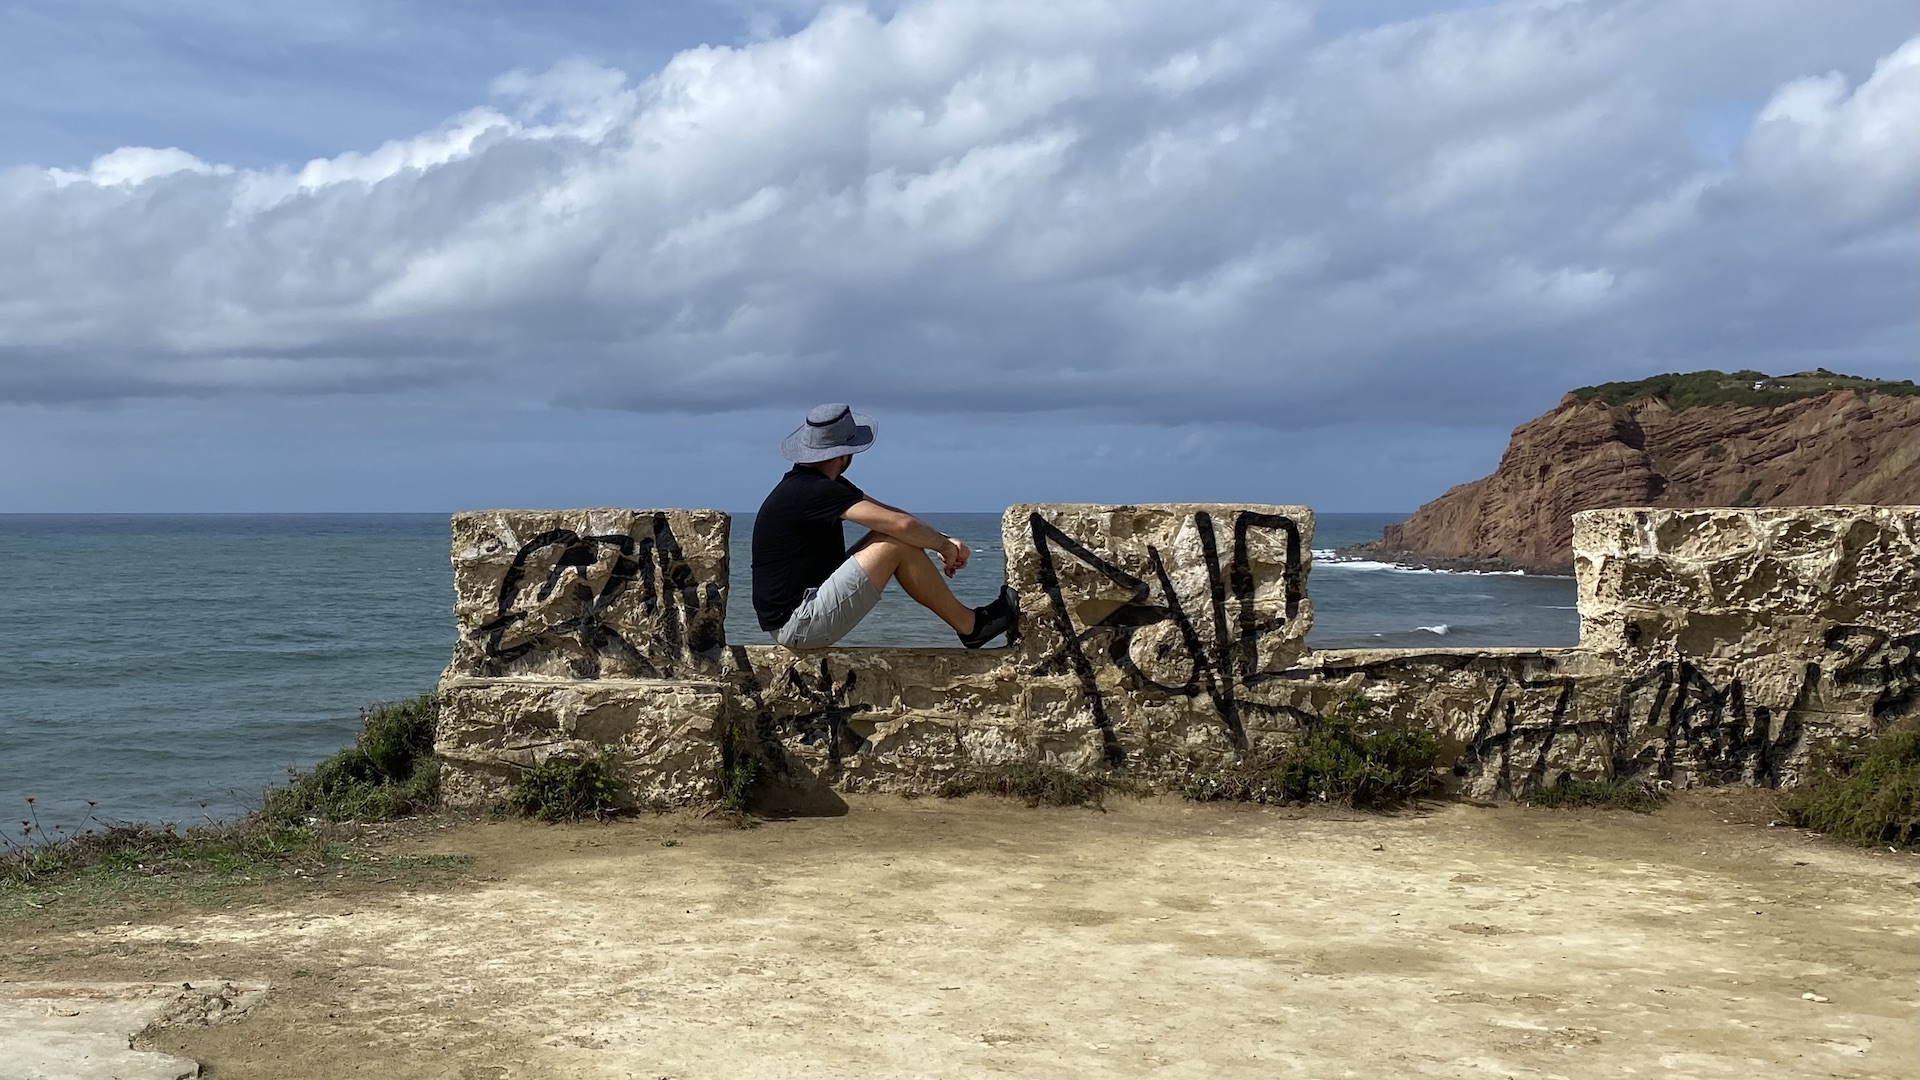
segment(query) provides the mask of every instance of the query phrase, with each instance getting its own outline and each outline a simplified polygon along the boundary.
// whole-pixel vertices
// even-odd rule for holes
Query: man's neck
[[[814,469],[824,475],[829,479],[837,479],[845,469],[847,463],[839,459],[834,459],[825,462],[809,463],[802,463],[803,467]]]

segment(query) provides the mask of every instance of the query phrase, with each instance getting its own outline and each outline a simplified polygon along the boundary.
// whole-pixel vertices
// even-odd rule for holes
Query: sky
[[[844,401],[880,419],[880,439],[849,476],[884,500],[922,511],[996,510],[1014,501],[1304,503],[1325,512],[1406,510],[1493,469],[1511,431],[1581,384],[1708,367],[1920,377],[1920,13],[1909,0],[1325,0],[929,0],[825,5],[797,0],[576,0],[564,6],[502,0],[61,0],[0,9],[0,512],[407,511],[603,505],[753,508],[784,467],[776,446],[811,404]]]

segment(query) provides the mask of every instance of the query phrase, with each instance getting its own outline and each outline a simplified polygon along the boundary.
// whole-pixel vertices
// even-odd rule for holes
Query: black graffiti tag
[[[1479,778],[1491,767],[1495,775],[1495,796],[1515,797],[1538,789],[1544,782],[1555,740],[1565,733],[1579,733],[1587,724],[1567,722],[1577,681],[1567,676],[1537,679],[1499,676],[1494,691],[1462,756],[1454,766],[1455,775]],[[1526,723],[1521,716],[1516,691],[1551,691],[1554,699],[1544,722]],[[1514,759],[1528,740],[1534,741],[1530,763],[1516,783]]]
[[[1193,517],[1207,573],[1212,641],[1206,643],[1176,590],[1158,547],[1148,545],[1146,569],[1158,587],[1158,603],[1148,582],[1089,550],[1036,512],[1029,517],[1042,591],[1047,594],[1062,644],[1037,667],[1038,674],[1070,670],[1082,685],[1108,767],[1123,768],[1126,759],[1106,710],[1087,645],[1098,638],[1106,638],[1106,658],[1134,685],[1176,696],[1208,696],[1234,749],[1244,752],[1248,746],[1238,688],[1259,681],[1259,638],[1295,617],[1304,592],[1300,529],[1290,517],[1248,511],[1236,517],[1231,561],[1223,572],[1213,516],[1202,510]],[[1059,558],[1071,557],[1125,592],[1125,600],[1083,629],[1077,628],[1061,589]],[[1249,536],[1256,529],[1282,531],[1287,537],[1283,614],[1262,620],[1255,605],[1256,582],[1252,573]],[[1177,684],[1160,680],[1141,669],[1131,654],[1136,631],[1165,622],[1173,623],[1186,661],[1186,678]],[[1236,607],[1238,636],[1229,635],[1229,589]]]
[[[1855,625],[1837,625],[1826,630],[1824,641],[1827,648],[1842,655],[1830,676],[1837,688],[1876,692],[1871,714],[1876,721],[1914,714],[1920,707],[1920,634],[1896,636],[1875,627]]]
[[[849,726],[850,717],[873,709],[870,704],[854,702],[849,698],[857,683],[857,672],[849,669],[844,679],[836,683],[825,658],[819,661],[818,675],[810,682],[797,665],[789,667],[786,674],[789,690],[812,707],[809,711],[784,718],[781,722],[805,744],[822,745],[826,748],[831,768],[836,770],[841,766],[843,755],[857,754],[868,747],[867,741]]]
[[[662,650],[670,660],[712,656],[724,643],[724,604],[717,583],[699,583],[663,512],[654,514],[651,534],[638,539],[626,534],[584,535],[565,527],[542,532],[523,544],[512,559],[495,596],[496,615],[473,631],[481,640],[487,674],[503,674],[514,661],[538,650],[561,649],[569,653],[576,678],[599,678],[604,659],[612,658],[646,676],[666,673],[656,661]],[[608,610],[634,587],[642,612],[657,617],[658,645],[653,649],[638,648],[608,622]],[[522,588],[550,552],[552,562],[545,565],[545,579],[525,599]],[[598,590],[589,585],[589,572],[611,557],[612,562]],[[557,609],[569,614],[532,625],[536,614]]]

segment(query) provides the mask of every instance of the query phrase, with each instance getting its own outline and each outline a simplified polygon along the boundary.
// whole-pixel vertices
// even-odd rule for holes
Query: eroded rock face
[[[449,677],[440,684],[441,705],[435,749],[442,762],[442,797],[451,806],[481,806],[503,798],[520,771],[556,757],[580,759],[607,751],[624,780],[628,806],[657,807],[709,801],[717,797],[724,738],[730,704],[723,684],[686,680],[503,678]]]
[[[1920,507],[1835,507],[1774,511],[1607,510],[1580,514],[1577,537],[1584,644],[1578,649],[1308,651],[1311,514],[1299,506],[1022,506],[1003,518],[1009,582],[1021,594],[1022,626],[1014,643],[998,649],[834,649],[804,652],[718,642],[726,561],[724,515],[696,511],[470,515],[456,527],[463,639],[445,681],[440,744],[448,801],[471,806],[499,798],[519,770],[554,756],[613,750],[636,805],[710,800],[727,753],[754,755],[789,790],[930,792],[965,769],[1030,759],[1167,786],[1245,756],[1290,745],[1343,709],[1366,729],[1422,724],[1440,736],[1445,784],[1474,798],[1518,797],[1563,779],[1634,775],[1677,784],[1790,784],[1819,739],[1862,737],[1920,706]],[[486,645],[499,610],[524,613],[500,646]],[[694,650],[686,630],[710,617],[715,638]],[[611,670],[668,672],[664,679],[607,678]],[[657,583],[652,603],[638,587],[650,565]]]
[[[1387,531],[1374,550],[1440,561],[1518,567],[1534,572],[1565,573],[1572,567],[1572,514],[1588,509],[1630,507],[1776,507],[1833,504],[1910,504],[1920,497],[1920,398],[1841,390],[1771,408],[1728,405],[1675,410],[1657,399],[1619,407],[1567,397],[1551,412],[1517,428],[1497,469],[1487,477],[1451,489]]]
[[[712,671],[723,645],[729,569],[728,515],[719,511],[594,509],[570,511],[483,511],[455,515],[452,522],[458,640],[448,674],[480,677],[543,675],[567,678],[655,678]]]
[[[1811,745],[1824,739],[1865,737],[1892,720],[1920,711],[1920,509],[1866,506],[1786,509],[1614,510],[1578,514],[1574,537],[1583,647],[1619,681],[1622,714],[1644,716],[1661,741],[1636,748],[1620,766],[1622,771],[1650,768],[1705,782],[1791,783]]]
[[[1899,638],[1920,632],[1920,525],[1911,507],[1806,507],[1792,510],[1722,509],[1603,511],[1576,515],[1574,545],[1582,646],[1630,666],[1685,657],[1696,662],[1752,660],[1783,655],[1818,657],[1834,642],[1864,633]]]

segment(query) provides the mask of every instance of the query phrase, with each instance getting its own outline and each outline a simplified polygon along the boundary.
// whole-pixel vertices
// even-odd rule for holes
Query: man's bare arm
[[[970,550],[965,543],[940,532],[911,514],[871,499],[865,499],[843,512],[843,518],[856,524],[939,554],[949,575],[964,567],[970,556]]]

